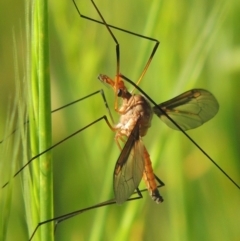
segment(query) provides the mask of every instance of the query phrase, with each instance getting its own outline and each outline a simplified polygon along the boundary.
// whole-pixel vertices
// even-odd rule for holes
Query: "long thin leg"
[[[72,137],[78,134],[89,127],[104,119],[107,124],[111,130],[115,131],[115,129],[112,125],[114,122],[111,112],[109,107],[103,90],[98,90],[84,97],[77,100],[71,102],[66,105],[62,106],[51,111],[51,113],[54,113],[79,102],[88,98],[92,96],[100,93],[102,97],[104,103],[110,117],[112,124],[110,122],[107,117],[105,115],[92,122],[86,126],[71,134],[47,149],[33,157],[23,166],[13,175],[13,178],[17,176],[20,172],[26,168],[29,164],[40,156],[46,153],[54,148],[59,145],[66,141]],[[1,187],[4,188],[9,184],[9,181],[8,181]],[[14,133],[17,129],[13,131],[8,137]],[[24,123],[25,124],[29,123],[28,122],[28,121]]]
[[[197,142],[192,139],[175,121],[170,117],[167,115],[165,111],[161,109],[153,99],[140,88],[132,81],[125,76],[124,75],[120,75],[121,79],[122,78],[133,85],[136,89],[140,92],[155,106],[173,123],[174,123],[183,134],[199,149],[214,165],[230,180],[238,189],[240,189],[240,185],[237,184],[222,168],[214,161],[212,157],[208,156],[210,155],[204,151]]]
[[[107,29],[110,34],[116,45],[116,64],[117,62],[116,69],[116,81],[115,85],[118,86],[119,82],[120,66],[120,46],[115,36],[111,30],[109,26],[106,22],[104,18],[93,0],[91,0],[92,3],[97,12],[101,19],[103,24],[105,25]],[[88,18],[87,17],[81,14],[79,10],[75,1],[73,0],[73,2],[80,16],[80,17],[84,18]],[[116,94],[117,88],[113,88],[115,89],[115,110],[118,109],[117,104],[117,92]]]
[[[116,29],[123,32],[142,38],[155,42],[155,44],[148,59],[146,64],[137,81],[136,83],[138,86],[147,71],[148,67],[149,67],[154,56],[160,43],[158,40],[150,37],[146,36],[130,31],[111,25],[107,23],[106,22],[102,16],[93,0],[91,0],[94,6],[102,20],[102,22],[98,20],[91,18],[82,14],[81,13],[75,1],[76,0],[73,0],[73,2],[78,13],[80,17],[97,23],[100,24],[102,24],[106,26],[109,32],[114,40],[116,44],[117,67],[117,75],[116,73],[117,78],[116,85],[119,84],[120,58],[120,46],[116,38],[112,32],[110,28]],[[115,109],[117,110],[117,105]]]
[[[88,98],[95,95],[100,93],[102,97],[103,101],[108,112],[108,114],[110,118],[112,123],[114,124],[114,120],[106,98],[103,90],[101,89],[83,97],[69,103],[65,105],[55,109],[50,112],[53,113],[54,113],[59,111],[70,106],[75,104]],[[18,127],[15,129],[3,139],[0,141],[0,145],[1,144],[8,138],[15,133],[18,129]],[[25,125],[29,123],[29,120],[28,120],[24,122],[23,125]]]
[[[158,188],[165,186],[165,184],[158,178],[159,177],[154,174],[154,176],[158,183],[159,183]]]
[[[104,91],[101,89],[83,97],[71,102],[65,105],[55,109],[50,112],[53,113],[54,113],[63,109],[70,106],[75,104],[79,102],[88,98],[97,94],[101,94],[101,96],[105,105],[106,110],[107,108],[108,114],[109,115],[112,122],[113,124],[114,122],[114,120],[110,109],[105,95]]]
[[[47,149],[33,157],[24,165],[13,175],[13,179],[14,178],[22,171],[33,161],[39,157],[44,154],[61,144],[74,136],[78,134],[89,127],[93,125],[102,120],[106,120],[105,121],[110,128],[111,129],[113,129],[109,121],[105,115],[92,122],[84,127],[73,133],[68,136]],[[9,183],[9,181],[2,186],[2,188],[5,188]]]
[[[116,204],[116,200],[114,199],[110,199],[110,200],[103,202],[97,204],[86,208],[71,212],[72,213],[65,214],[51,219],[40,222],[38,224],[34,230],[29,240],[30,241],[32,240],[35,234],[40,227],[45,224],[51,222],[55,222],[55,233],[56,233],[58,225],[62,222],[79,215],[87,211],[88,211],[110,205]],[[128,201],[132,201],[137,200],[143,198],[142,193],[148,191],[148,189],[139,190],[138,187],[134,193],[133,193],[132,197],[127,200]],[[156,179],[160,184],[159,186],[158,184],[158,188],[162,187],[164,185],[162,181],[154,174],[154,175]],[[138,195],[136,196],[133,195]]]

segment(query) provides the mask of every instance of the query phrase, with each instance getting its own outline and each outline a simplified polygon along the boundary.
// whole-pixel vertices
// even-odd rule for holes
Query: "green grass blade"
[[[51,146],[51,106],[50,85],[49,66],[48,33],[48,14],[47,1],[43,0],[44,1],[36,1],[32,9],[32,19],[33,21],[31,45],[32,44],[31,52],[32,54],[31,58],[32,62],[31,77],[31,105],[32,109],[30,113],[30,136],[32,151],[33,149],[32,156],[36,155]],[[53,197],[52,174],[52,167],[51,152],[48,152],[35,161],[33,165],[33,179],[36,213],[35,217],[39,217],[38,222],[53,217]],[[36,235],[40,237],[40,240],[53,240],[53,224],[44,225]]]

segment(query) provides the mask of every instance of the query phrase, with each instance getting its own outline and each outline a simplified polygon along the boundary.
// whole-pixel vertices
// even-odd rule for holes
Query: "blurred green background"
[[[163,102],[191,88],[205,88],[212,92],[219,101],[220,111],[214,119],[195,130],[189,132],[191,137],[240,185],[240,130],[239,126],[240,116],[239,100],[240,76],[240,2],[232,0],[194,1],[187,0],[173,1],[146,0],[132,1],[96,0],[97,5],[108,23],[148,36],[158,39],[161,43],[150,67],[140,86],[147,93],[157,102]],[[144,140],[153,162],[155,172],[166,184],[161,190],[165,201],[157,206],[145,192],[143,199],[120,206],[112,206],[90,211],[58,225],[56,240],[135,240],[149,240],[180,241],[184,240],[207,241],[238,241],[240,236],[240,212],[239,208],[240,192],[196,147],[179,132],[170,129],[155,117],[152,126]],[[51,0],[49,4],[49,20],[52,96],[52,105],[53,109],[103,88],[113,113],[113,94],[111,88],[105,88],[97,79],[97,74],[102,73],[114,77],[116,69],[115,44],[104,27],[80,18],[70,0],[57,1]],[[93,205],[113,197],[112,182],[113,170],[119,151],[114,141],[114,134],[103,121],[86,130],[53,150],[55,216]],[[0,76],[0,137],[4,135],[8,105],[14,98],[13,29],[16,35],[20,66],[24,63],[25,50],[24,32],[25,24],[24,1],[12,1],[1,1],[0,42],[1,65]],[[101,116],[108,113],[99,95],[53,115],[53,142],[56,142]],[[121,72],[135,82],[140,75],[153,47],[154,43],[116,31],[113,31],[121,46]],[[27,240],[27,232],[21,188],[18,177],[13,184],[13,199],[7,240]],[[89,0],[79,1],[79,7],[83,14],[95,18],[99,18]],[[6,190],[0,190],[0,199],[6,194]],[[115,122],[119,117],[114,112]]]

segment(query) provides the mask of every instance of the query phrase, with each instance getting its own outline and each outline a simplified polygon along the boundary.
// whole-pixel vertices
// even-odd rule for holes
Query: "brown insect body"
[[[151,126],[151,122],[153,114],[153,113],[152,109],[150,105],[144,97],[140,95],[131,95],[129,92],[130,98],[125,98],[121,96],[123,98],[123,102],[121,107],[119,108],[119,112],[121,115],[120,120],[116,127],[118,131],[116,136],[120,135],[124,135],[129,136],[130,134],[139,119],[139,133],[141,137],[145,136],[149,127]]]
[[[142,177],[143,177],[152,199],[158,203],[162,202],[163,200],[157,188],[157,186],[151,163],[150,157],[141,139],[141,137],[145,136],[149,127],[151,126],[151,122],[154,112],[148,101],[141,95],[136,94],[132,95],[125,86],[123,80],[114,81],[105,75],[100,75],[99,79],[104,82],[110,84],[114,89],[118,97],[122,98],[122,106],[118,109],[115,104],[116,111],[121,115],[119,122],[113,128],[116,132],[115,140],[122,152],[116,164],[114,174],[114,186],[115,196],[118,203],[122,203],[129,197],[129,193],[131,193],[137,188]],[[123,149],[120,147],[119,140],[123,140],[123,136],[128,137],[128,139]]]

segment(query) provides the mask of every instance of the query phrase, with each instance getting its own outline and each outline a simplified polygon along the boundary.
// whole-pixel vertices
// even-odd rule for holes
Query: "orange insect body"
[[[140,95],[132,95],[126,88],[122,79],[117,75],[114,81],[105,75],[100,75],[99,79],[103,82],[111,85],[115,93],[115,110],[121,115],[119,123],[113,127],[108,123],[111,129],[116,131],[116,141],[120,149],[122,150],[116,164],[114,174],[114,190],[117,203],[122,203],[127,200],[138,186],[143,176],[151,196],[158,203],[163,201],[158,190],[153,172],[149,155],[141,139],[146,133],[151,124],[152,117],[154,113],[166,124],[172,129],[186,131],[200,126],[215,116],[219,109],[219,105],[215,97],[209,91],[202,89],[193,89],[185,92],[167,101],[157,105],[152,108],[145,98]],[[124,136],[128,138],[123,148],[120,147],[119,140],[124,141]],[[120,108],[118,108],[118,97],[122,98],[123,102]]]
[[[121,107],[119,108],[119,112],[121,115],[119,123],[115,126],[118,130],[116,137],[119,135],[124,135],[129,136],[130,134],[139,119],[139,133],[141,137],[146,135],[148,129],[151,125],[151,121],[152,119],[153,113],[152,109],[150,105],[143,96],[139,95],[132,95],[129,93],[125,96],[126,95],[121,95],[122,99],[123,97],[123,102]]]
[[[144,147],[144,155],[145,165],[143,174],[143,178],[147,187],[149,191],[150,195],[154,201],[158,203],[163,202],[163,199],[159,192],[158,188],[157,187],[155,176],[154,177],[152,165],[148,151]]]
[[[105,75],[100,75],[99,79],[105,83],[110,84],[113,88],[118,97],[122,98],[123,101],[121,106],[118,110],[116,103],[115,106],[116,111],[121,115],[119,123],[112,128],[116,133],[115,139],[120,149],[121,149],[118,139],[123,140],[124,135],[129,138],[133,131],[137,133],[132,133],[135,135],[132,141],[126,149],[127,154],[120,158],[117,163],[114,174],[116,179],[120,179],[115,188],[116,200],[120,191],[120,200],[116,202],[121,203],[130,197],[127,195],[135,190],[138,186],[140,181],[139,176],[143,177],[150,194],[154,201],[158,203],[162,202],[163,200],[158,191],[152,167],[150,157],[140,138],[145,136],[149,127],[151,126],[151,121],[153,116],[153,112],[152,108],[146,99],[141,95],[133,95],[127,90],[122,79],[114,81]],[[127,161],[132,162],[131,166],[125,167]],[[137,169],[132,167],[137,166]],[[134,131],[135,127],[136,131]]]

